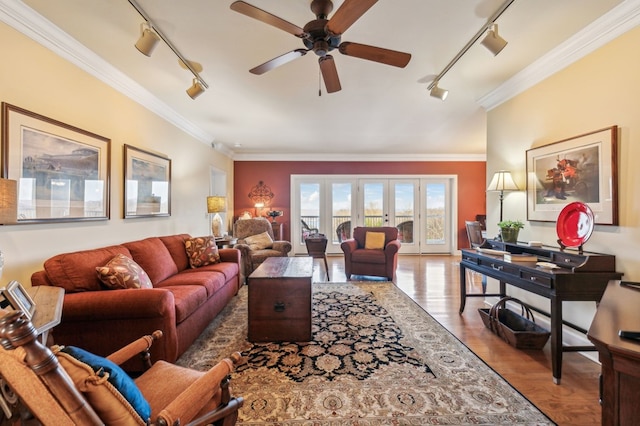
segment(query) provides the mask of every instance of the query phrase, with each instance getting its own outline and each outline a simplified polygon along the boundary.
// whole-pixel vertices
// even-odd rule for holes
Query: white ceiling
[[[23,0],[56,27],[32,17],[23,18],[26,34],[32,30],[50,40],[56,38],[57,49],[75,51],[70,57],[101,78],[206,143],[213,143],[237,159],[264,158],[352,159],[357,158],[484,158],[486,133],[485,109],[528,87],[556,68],[599,45],[591,40],[601,39],[632,8],[637,11],[639,0],[516,0],[497,21],[500,35],[510,43],[496,58],[477,41],[439,83],[451,92],[445,102],[428,96],[428,76],[437,75],[485,24],[504,0],[380,0],[345,32],[341,39],[411,53],[413,58],[404,69],[333,53],[343,89],[336,93],[318,95],[320,80],[317,59],[313,52],[258,77],[247,70],[282,54],[304,46],[300,40],[286,32],[230,10],[231,0],[138,0],[140,5],[185,58],[203,65],[202,77],[211,88],[194,100],[185,95],[193,76],[178,65],[176,56],[162,43],[149,58],[134,49],[143,19],[127,0]],[[301,27],[314,18],[307,0],[247,0],[247,2]],[[85,51],[57,34],[58,28],[92,51]],[[12,9],[21,4],[18,0],[0,0],[0,7]],[[334,13],[344,1],[334,0]],[[113,67],[100,66],[100,57]],[[42,31],[32,26],[51,27]]]

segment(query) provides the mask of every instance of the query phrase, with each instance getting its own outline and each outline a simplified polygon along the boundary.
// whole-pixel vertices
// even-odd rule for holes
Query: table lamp
[[[207,196],[207,210],[209,214],[214,214],[211,224],[212,233],[214,237],[222,237],[222,233],[223,223],[221,216],[218,214],[221,212],[226,212],[226,197],[222,196]]]
[[[495,173],[486,191],[499,192],[500,210],[500,222],[504,221],[503,220],[503,207],[504,191],[518,191],[519,189],[515,183],[512,177],[510,172],[505,170],[501,170]]]

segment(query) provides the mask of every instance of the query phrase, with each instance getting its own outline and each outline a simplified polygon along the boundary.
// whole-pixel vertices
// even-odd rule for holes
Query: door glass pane
[[[320,183],[300,183],[300,207],[301,229],[300,242],[303,243],[305,237],[314,232],[318,232],[320,223]]]
[[[410,183],[396,183],[394,186],[394,196],[395,204],[394,213],[395,222],[394,225],[399,229],[398,238],[402,243],[413,243],[413,227],[415,210],[414,199],[415,201],[414,184]]]
[[[383,216],[384,196],[384,183],[365,183],[364,188],[364,216],[365,214],[364,226],[369,227],[376,227],[383,226],[384,220]]]
[[[427,244],[445,244],[445,185],[442,183],[428,183],[426,186],[426,234]]]
[[[350,238],[351,226],[352,187],[351,183],[332,183],[332,213],[331,238],[334,243],[339,243],[344,240]]]

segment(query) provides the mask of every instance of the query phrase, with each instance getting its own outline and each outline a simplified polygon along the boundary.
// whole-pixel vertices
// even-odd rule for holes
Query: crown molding
[[[308,162],[450,162],[467,162],[486,161],[486,154],[395,154],[391,155],[387,154],[363,154],[341,154],[338,159],[336,155],[321,153],[291,154],[253,153],[248,154],[236,153],[231,157],[235,161],[285,161]]]
[[[480,98],[477,102],[488,111],[507,101],[568,66],[637,26],[640,25],[640,0],[626,0],[619,5],[602,16],[524,69],[492,91]]]
[[[150,92],[46,19],[22,2],[15,0],[0,0],[0,20],[53,52],[61,57],[77,66],[175,126],[200,141],[207,144],[214,140],[214,136],[192,123]]]

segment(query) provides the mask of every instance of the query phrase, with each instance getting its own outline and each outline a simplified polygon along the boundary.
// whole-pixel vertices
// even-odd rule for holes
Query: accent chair
[[[345,263],[345,273],[347,280],[351,280],[351,275],[378,276],[387,278],[390,282],[394,280],[397,266],[397,255],[401,245],[398,239],[398,229],[394,227],[356,227],[353,231],[353,238],[346,240],[341,243],[341,248],[344,253]]]
[[[261,218],[244,219],[236,221],[233,226],[233,236],[238,239],[237,244],[233,247],[241,251],[241,255],[245,278],[249,276],[260,264],[269,257],[287,257],[292,248],[290,241],[279,240],[275,241],[271,223],[265,218]]]

